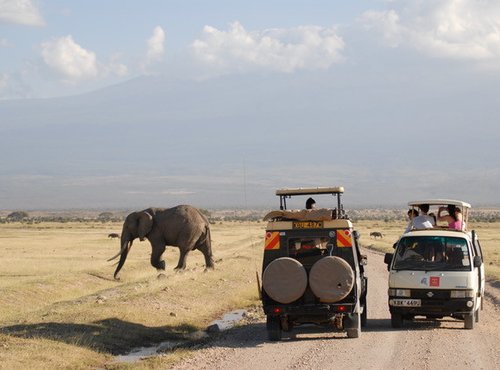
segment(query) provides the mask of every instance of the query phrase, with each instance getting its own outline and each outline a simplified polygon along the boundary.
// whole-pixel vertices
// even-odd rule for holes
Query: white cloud
[[[26,98],[31,96],[31,89],[27,86],[22,77],[20,73],[0,73],[0,99],[21,98]]]
[[[153,34],[147,42],[148,46],[147,57],[147,64],[159,61],[163,57],[165,46],[164,48],[165,40],[165,33],[163,29],[159,26],[158,26],[153,29]]]
[[[128,73],[128,68],[124,65],[119,63],[114,56],[108,65],[101,65],[98,61],[95,53],[82,47],[74,41],[71,35],[70,35],[42,43],[41,48],[44,62],[67,81],[75,82],[107,75],[112,74],[123,76]]]
[[[97,77],[98,73],[98,68],[96,54],[83,48],[74,41],[71,34],[70,35],[42,43],[42,56],[46,64],[54,70],[62,75],[69,80],[74,81]]]
[[[105,74],[113,74],[119,76],[125,76],[127,75],[129,71],[127,66],[119,62],[117,56],[113,56],[111,59],[110,63],[105,67]]]
[[[369,11],[364,13],[361,18],[361,22],[368,28],[379,32],[390,47],[411,47],[433,57],[476,60],[481,61],[496,59],[500,59],[500,3],[496,0],[471,1],[463,0],[428,0],[426,1],[394,1],[389,4],[394,8],[384,11]]]
[[[392,47],[397,47],[401,41],[402,33],[399,16],[396,11],[392,10],[387,11],[368,11],[364,13],[362,17],[362,21],[368,29],[374,29],[382,34],[385,42]]]
[[[289,73],[302,69],[326,69],[342,60],[341,52],[344,47],[344,41],[338,36],[335,28],[326,28],[315,26],[304,26],[288,29],[270,29],[261,31],[247,32],[239,22],[235,22],[229,25],[229,30],[223,31],[210,26],[204,27],[201,37],[192,43],[192,50],[195,56],[199,61],[226,71],[242,71],[254,68],[260,68]]]
[[[40,13],[38,9],[31,0],[0,0],[0,24],[2,22],[19,24],[31,26],[44,26],[45,22]]]

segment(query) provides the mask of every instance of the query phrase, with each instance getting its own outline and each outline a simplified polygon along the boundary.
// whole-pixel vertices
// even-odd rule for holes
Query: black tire
[[[358,313],[352,313],[354,314],[349,314],[344,318],[345,322],[345,328],[347,333],[347,337],[350,338],[359,338],[361,334],[361,315]]]
[[[403,318],[401,314],[393,313],[391,313],[391,324],[392,328],[402,328],[403,324]]]
[[[363,307],[363,311],[361,315],[361,327],[363,327],[363,328],[367,326],[367,303],[365,302]]]
[[[464,318],[464,328],[470,330],[474,328],[475,318],[474,312],[470,314],[466,314]]]
[[[268,339],[271,341],[280,341],[282,336],[282,330],[281,325],[280,318],[276,316],[267,316],[266,328],[267,328],[268,335]]]

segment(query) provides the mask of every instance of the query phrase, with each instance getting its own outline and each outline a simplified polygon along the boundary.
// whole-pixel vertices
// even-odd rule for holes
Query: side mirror
[[[361,265],[366,266],[368,262],[367,259],[367,255],[361,255],[360,264]]]
[[[354,230],[353,233],[354,238],[357,240],[359,240],[359,239],[361,235],[357,230]]]
[[[392,249],[396,249],[397,245],[397,241],[396,243],[394,243],[392,247],[394,248]]]
[[[477,268],[482,266],[482,261],[480,256],[474,256],[473,261],[473,265],[476,269],[477,266]]]
[[[384,263],[387,264],[387,271],[390,271],[390,265],[392,261],[394,254],[392,253],[386,253],[384,257]]]

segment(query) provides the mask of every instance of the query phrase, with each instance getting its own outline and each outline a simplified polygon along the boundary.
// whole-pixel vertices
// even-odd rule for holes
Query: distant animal
[[[116,233],[110,233],[109,235],[108,233],[108,238],[113,238],[111,239],[116,238],[120,238],[120,234]]]
[[[376,232],[371,232],[370,235],[370,237],[372,237],[376,239],[377,237],[379,238],[383,238],[384,235],[380,232],[374,231]]]
[[[124,221],[121,237],[121,250],[113,257],[109,261],[121,256],[113,277],[118,280],[118,273],[124,264],[133,242],[137,237],[141,241],[148,239],[152,248],[150,263],[160,273],[165,272],[165,261],[161,258],[167,246],[177,246],[180,251],[179,261],[175,269],[186,269],[186,257],[191,250],[197,249],[201,251],[205,258],[206,268],[214,268],[214,263],[212,254],[209,221],[198,209],[188,205],[181,205],[167,209],[157,208],[150,208],[129,214]]]

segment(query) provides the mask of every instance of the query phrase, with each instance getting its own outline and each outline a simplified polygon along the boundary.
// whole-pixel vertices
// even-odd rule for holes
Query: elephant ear
[[[144,240],[146,235],[151,231],[153,223],[153,218],[149,213],[145,212],[140,212],[138,216],[138,235],[140,239],[140,242]]]

